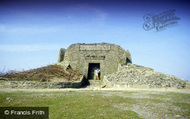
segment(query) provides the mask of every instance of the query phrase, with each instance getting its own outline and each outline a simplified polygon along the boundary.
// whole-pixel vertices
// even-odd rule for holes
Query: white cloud
[[[64,48],[66,48],[66,45],[64,45],[64,46],[60,44],[61,45],[53,45],[47,44],[49,45],[43,45],[33,44],[31,45],[0,45],[0,52],[25,52],[40,51],[51,51],[55,50],[59,51],[59,49],[63,47]]]
[[[108,14],[98,9],[94,9],[96,13],[97,17],[97,20],[104,21],[106,18]]]
[[[84,15],[89,15],[92,17],[87,19],[91,20],[89,21],[95,22],[93,21],[98,22],[104,22],[106,19],[108,15],[106,12],[99,8],[94,7],[90,6],[87,4],[78,4],[75,6],[66,8],[66,11],[68,14],[67,18],[70,19],[74,19],[78,17],[78,18],[81,17],[87,17]],[[81,14],[81,16],[78,15]]]
[[[22,33],[29,34],[44,33],[49,33],[58,31],[60,29],[57,27],[17,27],[6,25],[1,24],[0,27],[0,32],[5,33]]]

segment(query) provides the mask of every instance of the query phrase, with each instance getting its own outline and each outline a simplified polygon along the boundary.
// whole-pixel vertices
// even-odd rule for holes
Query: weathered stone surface
[[[61,47],[59,54],[58,62],[59,62],[63,61],[64,57],[64,56],[66,49],[62,48]]]
[[[73,83],[67,82],[69,83],[65,82],[45,82],[29,81],[0,81],[0,87],[3,88],[80,88],[82,87],[82,83],[80,82]]]
[[[47,82],[31,81],[4,81],[0,80],[0,88],[24,88],[28,89],[33,88],[82,88],[80,87],[84,86],[84,84],[86,80],[86,78],[85,80],[82,76],[80,80],[81,81],[69,82]]]
[[[182,79],[177,78],[177,77],[164,74],[163,73],[155,72],[153,69],[137,65],[133,64],[128,64],[126,65],[120,66],[118,67],[118,71],[115,73],[106,76],[105,75],[103,80],[105,84],[109,87],[117,87],[121,88],[132,87],[145,87],[154,88],[169,87],[184,88],[186,84],[186,81]]]
[[[60,50],[59,63],[57,64],[77,70],[82,74],[84,75],[84,77],[88,79],[90,74],[89,70],[90,68],[90,64],[97,63],[100,65],[100,72],[101,70],[100,78],[103,77],[103,82],[105,83],[106,87],[118,87],[122,88],[131,87],[147,87],[151,88],[166,87],[172,87],[181,88],[185,87],[186,83],[185,80],[180,79],[176,77],[157,72],[156,72],[152,69],[137,65],[131,64],[132,62],[130,51],[122,49],[120,46],[113,44],[103,43],[99,43],[97,44],[73,44],[69,46],[67,50]],[[122,66],[120,65],[123,64]]]
[[[127,62],[132,62],[130,52],[128,51],[126,51],[119,46],[114,44],[103,43],[99,43],[97,44],[73,44],[68,47],[64,54],[64,58],[61,54],[59,57],[59,59],[63,59],[63,61],[59,63],[61,63],[68,67],[69,66],[73,69],[78,71],[82,74],[87,78],[88,78],[89,64],[92,63],[98,63],[100,64],[101,76],[102,77],[105,75],[110,74],[116,72],[118,68],[118,64],[120,63],[122,64]]]

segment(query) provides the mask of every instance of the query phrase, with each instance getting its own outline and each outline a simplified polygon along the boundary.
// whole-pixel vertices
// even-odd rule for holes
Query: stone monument
[[[122,49],[120,46],[113,44],[103,43],[100,43],[96,44],[73,44],[69,46],[67,50],[66,50],[62,48],[60,50],[58,62],[60,62],[64,64],[66,68],[71,68],[78,71],[85,76],[85,78],[89,79],[93,79],[94,74],[94,70],[98,68],[100,69],[100,78],[102,79],[103,76],[109,74],[111,74],[117,71],[119,63],[120,64],[122,64],[131,63],[132,61],[130,52],[127,50]]]
[[[117,87],[121,88],[130,87],[139,87],[143,86],[151,88],[169,87],[184,88],[186,84],[186,81],[182,79],[172,76],[154,71],[153,69],[144,67],[139,65],[132,64],[132,60],[130,52],[127,50],[125,50],[119,46],[114,44],[103,43],[87,44],[81,44],[77,43],[79,44],[73,44],[71,45],[66,49],[61,48],[60,51],[59,55],[58,64],[59,64],[63,65],[65,69],[71,68],[72,69],[79,71],[85,78],[89,80],[93,79],[94,75],[94,71],[97,69],[100,69],[100,79],[103,80],[104,84],[108,87]]]

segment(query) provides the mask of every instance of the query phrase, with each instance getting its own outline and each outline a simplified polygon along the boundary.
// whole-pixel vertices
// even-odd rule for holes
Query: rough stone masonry
[[[132,64],[132,60],[130,52],[127,50],[125,50],[119,46],[114,44],[103,43],[89,44],[81,44],[77,43],[79,44],[73,44],[71,45],[66,49],[61,48],[60,50],[58,62],[66,68],[71,68],[75,70],[77,70],[82,74],[83,74],[86,79],[93,79],[95,69],[100,69],[100,77],[103,81],[107,87],[119,87],[121,88],[137,86],[158,87],[172,87],[181,88],[185,87],[186,83],[186,81],[173,76],[167,75],[162,73],[156,72],[152,69],[137,65]]]
[[[60,62],[66,67],[73,68],[71,69],[77,70],[82,74],[88,79],[93,79],[93,74],[95,69],[99,68],[101,71],[101,75],[100,73],[101,78],[105,75],[114,73],[116,72],[118,68],[118,64],[123,64],[127,62],[132,62],[130,52],[127,50],[122,49],[120,46],[114,44],[100,43],[98,44],[73,44],[69,46],[67,50],[66,50],[62,48],[60,51],[58,62]]]

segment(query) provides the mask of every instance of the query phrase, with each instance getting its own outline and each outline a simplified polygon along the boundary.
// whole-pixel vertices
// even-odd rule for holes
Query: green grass
[[[64,91],[60,92],[9,92],[11,93],[5,92],[0,92],[0,107],[8,107],[12,106],[17,107],[49,107],[49,115],[50,119],[83,119],[87,118],[98,119],[122,119],[126,118],[126,119],[130,118],[137,119],[141,117],[134,111],[132,111],[132,106],[140,104],[143,106],[143,104],[147,103],[147,108],[154,107],[158,113],[167,113],[158,108],[157,108],[155,104],[163,103],[167,107],[172,105],[181,108],[181,110],[175,111],[172,108],[168,107],[167,112],[168,114],[172,115],[181,114],[181,116],[186,118],[190,116],[190,105],[188,102],[190,98],[190,94],[172,93],[163,93],[166,95],[162,95],[156,94],[149,94],[150,98],[135,98],[125,96],[127,95],[131,95],[138,92],[122,91]],[[168,101],[164,100],[164,98],[172,98]],[[11,98],[11,100],[6,100],[7,96]]]
[[[173,113],[179,114],[177,115],[181,115],[185,118],[190,118],[190,94],[186,94],[180,93],[182,94],[174,93],[167,93],[172,97],[173,101],[173,105],[174,105],[181,108],[181,110],[185,110],[183,111],[176,111]]]
[[[88,118],[107,118],[111,119],[120,118],[139,118],[138,114],[132,111],[128,110],[124,110],[118,109],[113,107],[113,104],[117,105],[125,101],[125,102],[129,102],[133,101],[130,99],[114,96],[115,97],[110,97],[102,96],[101,93],[97,92],[90,91],[84,92],[78,92],[73,91],[69,92],[44,92],[46,93],[38,92],[22,92],[2,93],[1,91],[0,95],[1,107],[6,106],[13,106],[18,107],[16,106],[23,107],[28,106],[28,107],[32,106],[43,107],[49,107],[50,116],[49,114],[50,119],[71,118],[75,119],[77,118],[81,119]],[[10,102],[6,100],[6,96],[11,98]]]

